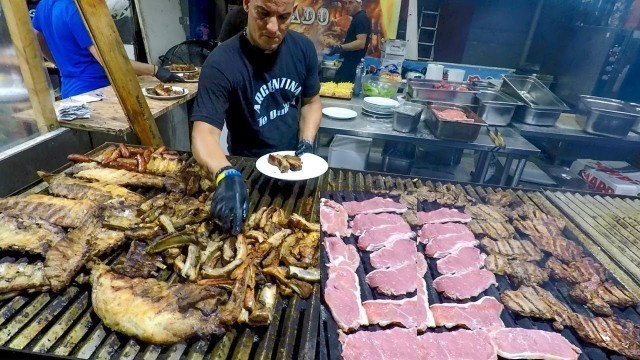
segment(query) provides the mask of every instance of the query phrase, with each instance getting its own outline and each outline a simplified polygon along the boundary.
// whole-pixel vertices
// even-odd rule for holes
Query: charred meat
[[[564,262],[571,262],[584,256],[584,253],[582,248],[573,242],[561,236],[550,237],[539,235],[533,235],[529,237],[533,243],[540,249],[545,252],[549,253],[558,259]]]
[[[508,220],[506,216],[502,214],[502,209],[494,206],[481,204],[466,207],[466,213],[470,214],[473,219],[480,221],[485,221],[500,222],[504,223]]]
[[[570,324],[581,339],[582,339],[603,348],[607,348],[631,359],[640,359],[640,325],[634,323],[630,321],[620,319],[613,317],[607,318],[597,317],[591,318],[578,314],[570,314],[569,320]]]
[[[50,247],[65,236],[65,231],[61,228],[33,218],[19,218],[3,214],[0,214],[0,250],[18,251],[28,253],[44,255]]]
[[[60,226],[74,228],[80,226],[86,218],[94,216],[97,210],[97,206],[94,202],[87,200],[73,200],[43,195],[33,195],[19,196],[0,199],[0,211],[9,214],[20,216],[31,216],[52,224]]]
[[[534,236],[553,237],[562,236],[562,232],[563,228],[560,228],[560,224],[554,221],[546,221],[538,219],[533,220],[517,220],[513,221],[514,227],[519,231],[525,234],[530,236]]]
[[[278,167],[281,173],[285,173],[289,171],[298,171],[302,170],[302,161],[299,156],[289,155],[284,155],[270,154],[268,157],[268,162],[272,165]]]
[[[495,240],[505,239],[512,239],[515,234],[515,229],[510,224],[506,222],[486,221],[471,221],[468,225],[469,229],[477,236],[481,237],[485,236]]]
[[[543,254],[529,241],[512,239],[506,240],[503,239],[495,241],[489,238],[485,238],[480,241],[481,246],[490,254],[500,255],[513,260],[534,261],[538,261],[543,258]]]
[[[120,169],[103,168],[93,166],[95,167],[79,170],[74,176],[81,179],[86,179],[98,181],[114,185],[143,187],[162,188],[165,186],[165,181],[163,177],[149,174],[142,174],[137,172]],[[85,164],[78,164],[73,167],[80,165],[87,165]]]
[[[601,282],[605,280],[606,275],[605,270],[601,264],[590,258],[584,257],[576,261],[571,262],[565,265],[555,258],[551,257],[546,264],[546,268],[550,270],[550,273],[553,278],[564,281],[570,284],[578,284],[592,281]]]
[[[161,262],[163,258],[159,255],[151,254],[147,252],[148,247],[145,243],[137,241],[133,241],[127,254],[122,263],[115,264],[112,268],[113,271],[121,275],[133,278],[150,278],[154,276],[157,269],[157,264]]]
[[[59,241],[51,247],[47,254],[44,266],[44,270],[46,277],[51,284],[51,290],[57,292],[68,286],[72,279],[85,263],[89,257],[90,251],[90,246],[88,234],[94,231],[95,223],[89,222],[81,227],[71,230],[64,239]]]
[[[126,206],[132,206],[139,205],[146,200],[144,197],[121,186],[107,183],[86,181],[67,176],[63,174],[54,176],[50,174],[38,173],[42,178],[49,183],[48,190],[50,194],[71,199],[82,200],[90,200],[99,204],[103,204],[111,201]]]
[[[558,300],[549,292],[537,286],[521,286],[517,291],[507,290],[500,295],[501,302],[512,311],[524,316],[550,320],[554,320],[553,327],[560,330],[565,326],[569,324],[569,318],[571,311],[566,305]]]
[[[487,269],[495,274],[508,276],[511,281],[518,286],[523,285],[537,285],[546,282],[548,279],[548,271],[540,268],[535,264],[530,262],[519,260],[510,260],[504,256],[491,254],[485,260],[485,266]]]
[[[595,313],[607,316],[612,316],[613,312],[610,306],[625,307],[636,305],[638,302],[632,294],[626,290],[621,288],[610,282],[591,281],[575,285],[570,292],[570,296],[579,303],[585,304],[585,306]]]
[[[522,202],[515,194],[511,192],[502,191],[500,192],[495,192],[486,196],[485,201],[488,205],[492,205],[493,206],[506,208],[512,206],[520,205]]]

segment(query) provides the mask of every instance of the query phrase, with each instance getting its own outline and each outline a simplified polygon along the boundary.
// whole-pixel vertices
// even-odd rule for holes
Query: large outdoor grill
[[[81,273],[74,283],[59,294],[48,293],[22,294],[0,302],[0,358],[51,358],[58,357],[103,359],[313,359],[317,351],[317,342],[320,290],[316,284],[313,296],[305,300],[296,296],[289,298],[279,297],[271,324],[267,327],[235,326],[223,336],[209,339],[194,339],[171,346],[159,346],[146,344],[114,331],[105,326],[91,309],[91,286]],[[236,158],[231,161],[242,173],[250,191],[250,213],[262,207],[272,205],[282,207],[288,215],[295,212],[313,220],[317,220],[318,206],[317,191],[320,180],[316,179],[307,182],[287,183],[262,176],[255,168],[255,160]],[[159,273],[158,279],[172,281],[177,275],[165,269]],[[107,258],[107,265],[127,253],[125,249]],[[27,258],[3,257],[0,262],[25,262]],[[37,186],[31,191],[42,191],[43,186]],[[93,152],[100,151],[110,144],[106,144]]]
[[[638,271],[636,259],[635,265],[629,257],[618,257],[613,251],[619,247],[606,246],[604,251],[598,247],[599,242],[614,237],[611,242],[624,241],[626,233],[638,234],[638,211],[640,204],[639,200],[619,197],[607,197],[590,194],[546,193],[554,202],[569,198],[582,200],[557,204],[568,216],[560,212],[545,196],[544,192],[532,191],[523,191],[505,188],[495,188],[465,184],[456,184],[457,188],[481,203],[485,195],[501,191],[514,192],[524,203],[534,205],[547,213],[568,220],[564,235],[571,240],[583,245],[588,253],[600,261],[608,270],[607,277],[617,283],[621,282],[637,296],[640,282],[627,271]],[[349,201],[363,201],[376,195],[393,197],[401,192],[424,187],[437,188],[441,183],[404,177],[400,178],[379,174],[371,174],[347,171],[329,171],[326,189],[331,190],[321,192],[321,196],[340,202]],[[322,303],[321,310],[320,348],[319,359],[330,360],[340,359],[341,346],[338,340],[338,328],[328,308]],[[571,328],[566,327],[560,334],[583,351],[579,359],[625,359],[625,357],[580,340]],[[550,322],[521,316],[505,308],[501,315],[505,326],[554,331]],[[585,306],[577,303],[569,297],[569,288],[566,284],[550,279],[543,287],[566,304],[575,312],[582,315],[591,314]],[[365,280],[365,274],[372,270],[367,252],[359,251],[363,265],[356,271],[360,284],[362,301],[387,298],[370,289]],[[435,261],[429,261],[429,270],[425,276],[429,293],[429,304],[455,302],[433,291],[433,279],[438,275],[435,265]],[[498,287],[493,286],[477,297],[487,296],[496,297],[505,290],[513,290],[518,289],[504,276],[496,275]],[[614,307],[614,316],[640,324],[640,314],[637,308],[628,308],[623,311]],[[629,249],[623,253],[629,256],[640,254],[640,252],[633,253],[640,245],[637,238],[625,238]],[[594,230],[599,236],[595,243],[577,227]],[[433,210],[440,206],[422,202],[420,210],[425,211]],[[326,252],[321,246],[321,264],[329,263]],[[604,202],[611,205],[605,207],[609,212],[594,206],[594,202],[600,203]],[[356,245],[356,239],[352,236],[344,239],[346,243]],[[380,330],[380,326],[369,326],[365,329]],[[418,244],[419,252],[424,252],[424,245]],[[323,285],[326,281],[326,271],[321,280]],[[446,331],[442,328],[437,328],[435,332]],[[624,264],[630,265],[630,268],[623,268]],[[606,233],[613,234],[605,238]],[[597,227],[593,221],[602,226]],[[585,231],[591,236],[591,231]]]

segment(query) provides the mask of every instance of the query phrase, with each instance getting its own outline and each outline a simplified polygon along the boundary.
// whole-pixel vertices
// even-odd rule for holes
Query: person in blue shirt
[[[43,0],[37,5],[32,24],[45,58],[53,63],[58,67],[61,77],[61,98],[66,98],[104,87],[110,84],[107,76],[101,64],[97,51],[87,30],[74,0]],[[182,81],[182,78],[172,73],[166,68],[131,60],[136,75],[147,75],[154,76],[163,82]]]

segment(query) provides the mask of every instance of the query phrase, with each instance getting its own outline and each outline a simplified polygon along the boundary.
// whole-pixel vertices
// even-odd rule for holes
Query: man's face
[[[276,50],[283,40],[290,24],[292,14],[295,9],[295,0],[244,0],[244,6],[248,13],[248,17],[247,34],[252,44],[266,51],[272,51]]]
[[[344,2],[346,10],[351,14],[355,13],[359,8],[358,9],[359,4],[354,0],[345,0]]]

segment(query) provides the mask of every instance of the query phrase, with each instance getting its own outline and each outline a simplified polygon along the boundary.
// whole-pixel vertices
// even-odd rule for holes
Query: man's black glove
[[[171,72],[170,70],[164,67],[157,67],[156,70],[155,77],[159,80],[164,83],[173,82],[184,82],[184,79],[176,74]]]
[[[300,156],[304,154],[305,153],[313,153],[314,149],[314,144],[310,141],[305,139],[301,139],[298,143],[295,153],[296,156]]]
[[[339,54],[342,52],[342,45],[337,45],[332,47],[328,55],[332,55]]]
[[[236,170],[230,167],[216,176],[219,180],[211,203],[211,215],[221,223],[224,231],[237,235],[241,230],[248,211],[248,194],[242,175]]]

